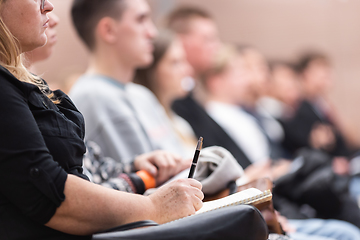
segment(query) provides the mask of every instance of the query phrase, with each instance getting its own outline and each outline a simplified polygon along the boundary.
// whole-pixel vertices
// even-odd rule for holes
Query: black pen
[[[193,178],[196,167],[200,153],[200,151],[202,147],[203,141],[203,137],[200,137],[197,143],[197,145],[194,156],[190,170],[188,178]]]

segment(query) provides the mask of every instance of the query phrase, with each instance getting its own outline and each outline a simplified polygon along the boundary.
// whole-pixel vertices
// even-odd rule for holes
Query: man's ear
[[[118,37],[117,32],[118,31],[117,26],[117,22],[113,19],[109,17],[105,17],[99,21],[96,31],[98,33],[96,34],[98,38],[105,42],[109,44],[114,44],[117,40]]]

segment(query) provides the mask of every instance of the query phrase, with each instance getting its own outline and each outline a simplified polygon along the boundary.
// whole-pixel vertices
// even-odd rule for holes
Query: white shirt
[[[261,162],[269,159],[270,154],[270,150],[268,141],[266,137],[257,123],[255,118],[241,109],[239,106],[212,101],[210,101],[205,107],[206,110],[210,117],[212,117],[224,130],[244,152],[252,163]]]

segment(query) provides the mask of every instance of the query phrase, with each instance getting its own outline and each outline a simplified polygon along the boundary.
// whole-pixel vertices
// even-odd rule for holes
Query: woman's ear
[[[117,40],[118,36],[117,35],[117,24],[115,20],[109,17],[104,17],[104,18],[100,20],[96,29],[97,37],[99,39],[108,44],[114,44]]]

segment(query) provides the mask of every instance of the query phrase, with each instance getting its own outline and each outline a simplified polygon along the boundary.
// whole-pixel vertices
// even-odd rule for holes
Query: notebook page
[[[219,208],[223,207],[237,204],[241,204],[242,202],[243,201],[261,194],[263,192],[258,189],[254,188],[250,188],[220,199],[207,202],[204,202],[203,207],[195,213],[197,214],[205,212]]]

